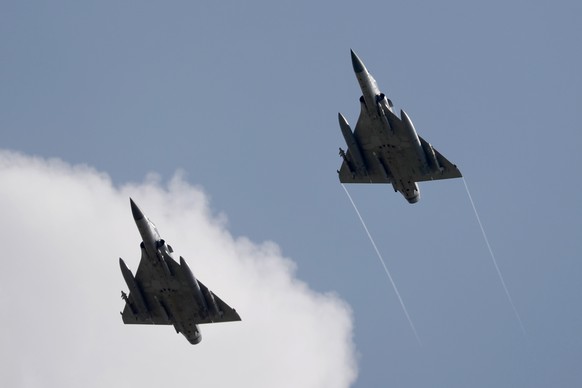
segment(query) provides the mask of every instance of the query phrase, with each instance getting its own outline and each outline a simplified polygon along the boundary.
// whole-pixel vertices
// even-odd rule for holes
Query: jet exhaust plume
[[[420,346],[422,346],[422,342],[410,317],[402,298],[383,258],[360,213],[351,196],[343,183],[342,186],[348,197],[370,241],[376,253],[393,288],[402,308],[412,330]]]

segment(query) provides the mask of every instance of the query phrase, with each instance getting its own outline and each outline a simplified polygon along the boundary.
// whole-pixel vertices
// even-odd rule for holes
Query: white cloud
[[[278,246],[271,242],[257,244],[243,237],[235,238],[228,232],[225,217],[211,213],[205,192],[188,184],[177,174],[165,188],[154,176],[141,183],[114,187],[107,175],[86,166],[72,166],[57,160],[45,160],[7,151],[0,151],[0,258],[0,299],[2,315],[0,322],[0,387],[138,387],[171,386],[228,387],[349,387],[357,375],[351,311],[348,305],[335,295],[317,293],[295,276],[295,263],[283,256]],[[242,322],[201,326],[203,341],[194,347],[169,326],[127,326],[122,324],[119,312],[123,306],[119,291],[126,288],[116,260],[120,255],[135,273],[140,258],[139,235],[131,216],[128,197],[133,198],[179,255],[184,256],[195,274],[217,294],[241,314]]]

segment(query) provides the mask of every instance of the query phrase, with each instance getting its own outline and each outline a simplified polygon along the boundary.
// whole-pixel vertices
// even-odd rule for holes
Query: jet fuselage
[[[178,263],[173,256],[173,249],[161,237],[156,227],[141,211],[134,202],[130,199],[132,214],[142,240],[140,244],[142,257],[135,278],[121,257],[119,260],[121,272],[130,291],[129,295],[122,291],[122,297],[127,304],[121,314],[124,324],[140,324],[173,325],[177,333],[182,333],[191,344],[198,344],[201,340],[201,335],[197,324],[237,321],[242,320],[237,312],[216,295],[195,277],[185,260],[180,255]]]
[[[366,112],[369,120],[370,126],[379,128],[381,133],[385,136],[394,135],[394,130],[390,125],[386,115],[388,111],[392,112],[392,104],[380,90],[376,81],[356,54],[351,50],[352,65],[362,92],[361,102],[362,104],[362,111]],[[382,161],[381,151],[375,152],[377,164],[379,163],[386,176],[391,180],[394,190],[402,193],[409,203],[416,203],[420,198],[420,194],[418,186],[416,182],[405,179],[398,179],[398,167]]]
[[[428,143],[418,135],[408,115],[402,109],[399,117],[394,114],[392,102],[380,90],[375,80],[357,55],[351,50],[352,66],[362,93],[360,98],[361,112],[353,132],[344,116],[339,113],[338,117],[341,131],[348,147],[348,153],[340,148],[340,155],[344,161],[338,173],[342,183],[391,183],[395,191],[400,192],[409,203],[416,203],[421,198],[417,182],[423,181],[461,177],[460,171]]]
[[[141,248],[144,250],[152,269],[158,273],[157,280],[164,290],[171,290],[173,287],[175,274],[172,273],[168,264],[168,260],[175,262],[172,254],[173,250],[161,237],[157,228],[153,222],[146,217],[132,199],[130,199],[132,214],[137,227],[142,239]],[[156,299],[171,322],[172,321],[176,331],[183,334],[191,344],[198,344],[201,340],[201,335],[197,325],[187,325],[192,327],[185,327],[183,323],[186,317],[177,316],[184,310],[173,305],[176,304],[170,296],[162,299]],[[189,276],[194,277],[184,260],[180,256],[181,271],[186,271]],[[205,305],[201,306],[201,300],[194,289],[193,298],[199,309],[207,309]]]

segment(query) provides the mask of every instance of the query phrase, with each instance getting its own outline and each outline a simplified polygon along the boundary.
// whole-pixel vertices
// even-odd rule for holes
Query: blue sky
[[[318,293],[334,292],[351,306],[359,374],[352,386],[448,387],[579,386],[582,382],[579,361],[582,357],[581,257],[582,208],[579,203],[582,138],[578,115],[582,94],[580,39],[582,32],[582,3],[573,1],[415,2],[220,2],[212,5],[187,2],[31,2],[5,2],[0,7],[0,148],[43,158],[58,158],[71,165],[85,164],[109,176],[115,187],[142,181],[153,171],[163,187],[180,170],[188,184],[202,189],[209,199],[212,214],[226,216],[228,233],[259,243],[272,240],[297,265],[296,276]],[[421,202],[412,206],[386,186],[348,186],[388,265],[423,343],[419,346],[396,297],[336,176],[341,161],[336,150],[345,146],[337,121],[338,110],[354,125],[359,113],[359,89],[350,63],[349,48],[355,50],[398,109],[405,108],[419,133],[460,168],[465,176],[500,267],[527,334],[523,335],[501,286],[461,180],[421,183]],[[121,275],[115,284],[103,284],[104,293],[124,287]],[[127,241],[137,245],[135,232],[129,224]],[[117,270],[117,252],[110,251],[110,265]],[[157,223],[162,233],[170,226]]]

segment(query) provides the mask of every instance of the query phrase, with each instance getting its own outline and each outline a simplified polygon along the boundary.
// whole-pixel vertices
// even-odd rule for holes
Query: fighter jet
[[[351,50],[352,65],[362,92],[360,99],[361,109],[359,118],[353,133],[344,115],[338,113],[340,128],[348,147],[347,153],[340,148],[340,155],[343,159],[342,167],[338,171],[340,182],[345,183],[391,183],[395,191],[400,192],[411,205],[419,201],[420,194],[417,182],[462,177],[461,173],[455,165],[450,162],[426,141],[418,135],[408,115],[402,109],[399,117],[394,114],[392,101],[380,91],[375,80],[357,55]]]
[[[177,333],[182,333],[191,344],[197,344],[202,340],[197,324],[236,321],[241,321],[240,317],[236,311],[224,302],[195,277],[184,259],[180,255],[179,264],[173,259],[173,249],[161,237],[156,227],[141,211],[130,197],[131,210],[142,240],[140,245],[142,256],[135,278],[121,257],[119,261],[122,274],[130,291],[129,295],[122,291],[122,298],[127,302],[122,313],[122,319],[125,324],[144,324],[173,325]]]

